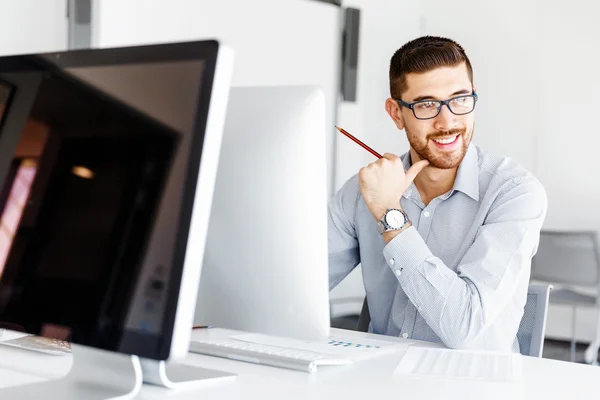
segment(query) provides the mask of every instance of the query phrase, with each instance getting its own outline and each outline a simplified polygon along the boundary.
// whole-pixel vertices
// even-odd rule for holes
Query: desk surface
[[[523,380],[519,382],[492,382],[393,375],[393,371],[402,357],[405,349],[395,353],[357,362],[349,366],[339,366],[320,369],[316,374],[312,374],[251,364],[213,357],[191,354],[183,362],[187,364],[226,371],[238,374],[235,380],[192,389],[171,390],[144,385],[139,399],[169,398],[174,399],[218,399],[222,400],[250,398],[271,399],[338,399],[385,400],[399,396],[403,398],[424,399],[444,398],[449,399],[565,399],[596,398],[600,392],[600,367],[527,357],[523,358]],[[62,376],[67,373],[71,363],[70,356],[53,356],[5,347],[0,347],[0,388]],[[358,332],[333,330],[332,333],[341,334],[347,337],[381,339],[382,337]],[[210,335],[224,335],[227,330],[198,330],[192,335],[198,339]],[[428,342],[412,342],[417,346],[432,347]],[[395,340],[386,336],[383,340]]]

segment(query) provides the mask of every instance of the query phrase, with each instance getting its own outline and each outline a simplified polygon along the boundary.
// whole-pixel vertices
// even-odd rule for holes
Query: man
[[[514,352],[519,351],[516,335],[523,312],[529,280],[531,259],[537,250],[539,235],[547,209],[546,193],[539,181],[523,168],[509,159],[489,155],[471,143],[474,129],[474,110],[477,99],[471,64],[462,47],[451,39],[427,36],[408,42],[392,56],[389,73],[391,97],[385,101],[385,109],[399,130],[405,129],[411,150],[401,157],[386,153],[384,157],[363,168],[342,187],[329,204],[329,237],[330,289],[334,288],[360,262],[371,318],[370,332],[442,343],[451,348],[472,348]]]

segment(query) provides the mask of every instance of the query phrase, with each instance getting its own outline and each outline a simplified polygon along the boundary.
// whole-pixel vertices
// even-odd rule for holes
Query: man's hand
[[[389,153],[385,153],[382,158],[370,164],[359,171],[359,181],[361,194],[367,206],[377,221],[381,219],[386,211],[391,208],[401,208],[400,200],[402,195],[407,189],[420,171],[430,163],[426,160],[422,160],[415,163],[405,172],[403,166],[402,160],[397,156]]]

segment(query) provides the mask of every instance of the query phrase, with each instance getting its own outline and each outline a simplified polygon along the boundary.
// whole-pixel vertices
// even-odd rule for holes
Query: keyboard
[[[67,355],[71,353],[71,347],[69,342],[55,339],[32,335],[24,336],[8,340],[0,341],[0,345],[15,347],[27,350],[31,350],[53,355]]]
[[[190,346],[191,352],[236,360],[311,373],[316,372],[319,366],[347,365],[352,363],[351,359],[323,353],[277,346],[245,342],[237,340],[226,339],[222,340],[212,340],[208,341],[198,340],[191,341]]]

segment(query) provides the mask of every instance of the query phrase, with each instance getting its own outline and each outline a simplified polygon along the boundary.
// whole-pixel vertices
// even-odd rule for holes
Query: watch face
[[[405,218],[403,214],[398,210],[390,210],[386,215],[386,222],[391,228],[396,229],[401,228],[405,223]]]

